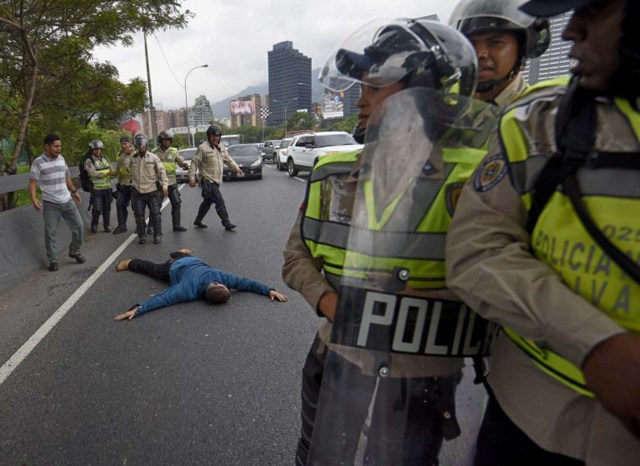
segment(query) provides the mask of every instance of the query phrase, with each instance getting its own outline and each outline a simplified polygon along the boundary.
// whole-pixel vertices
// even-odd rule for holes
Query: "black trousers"
[[[175,260],[187,256],[182,253],[174,252],[171,259],[170,259],[164,263],[153,263],[153,262],[141,259],[132,259],[128,266],[128,270],[136,273],[140,273],[146,275],[164,282],[170,283],[170,267]]]
[[[161,211],[160,213],[161,203],[157,190],[149,193],[141,193],[134,188],[132,188],[132,198],[131,196],[132,205],[136,222],[138,236],[142,237],[146,236],[145,213],[146,206],[148,207],[150,212],[150,225],[153,225],[154,229],[154,236],[161,236],[162,232],[161,227]]]
[[[199,208],[198,215],[198,219],[202,220],[209,210],[212,204],[215,204],[215,208],[219,215],[225,207],[225,202],[221,193],[219,184],[214,182],[204,181],[202,183],[202,194],[203,200]]]
[[[105,227],[110,226],[110,217],[112,197],[112,190],[110,189],[92,189],[90,196],[90,200],[92,211],[92,225],[97,226],[101,215],[103,216],[103,223]]]
[[[483,420],[476,447],[475,466],[509,466],[525,464],[549,466],[584,466],[584,462],[559,454],[549,452],[541,448],[513,423],[502,409],[494,396],[490,394],[488,405]]]

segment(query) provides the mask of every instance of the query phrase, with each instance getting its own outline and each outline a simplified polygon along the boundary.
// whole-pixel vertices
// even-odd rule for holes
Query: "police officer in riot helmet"
[[[520,7],[528,14],[545,18],[572,11],[561,37],[570,42],[571,76],[537,83],[505,111],[489,154],[464,189],[449,232],[447,248],[448,281],[452,289],[483,316],[499,323],[504,329],[494,343],[489,377],[490,395],[479,436],[475,464],[479,466],[503,466],[519,464],[570,466],[599,465],[636,466],[640,457],[640,305],[640,243],[631,239],[640,229],[640,195],[638,185],[640,166],[640,3],[636,0],[530,0]]]
[[[188,165],[179,154],[177,149],[171,146],[173,139],[173,134],[170,130],[160,131],[157,137],[158,145],[153,151],[161,160],[165,168],[169,182],[169,198],[171,205],[172,224],[174,232],[182,232],[188,230],[181,225],[181,199],[177,184],[176,175],[176,167],[179,166],[188,170]]]
[[[354,197],[367,192],[362,186],[371,182],[371,169],[365,166],[376,160],[386,120],[385,111],[407,113],[434,142],[441,142],[443,123],[437,128],[433,121],[452,122],[468,110],[477,77],[475,53],[468,41],[454,29],[433,21],[401,19],[368,24],[347,38],[326,61],[320,73],[320,82],[333,92],[341,92],[353,85],[360,85],[358,132],[367,143],[364,150],[321,157],[311,173],[306,197],[284,250],[283,279],[288,286],[300,292],[318,315],[325,317],[307,356],[302,377],[302,426],[296,454],[296,465],[338,463],[353,464],[365,436],[369,441],[363,452],[368,464],[437,464],[443,440],[457,437],[459,429],[454,412],[454,396],[463,363],[462,356],[444,358],[430,354],[393,354],[390,370],[394,375],[381,382],[375,404],[370,397],[376,379],[366,361],[378,361],[368,349],[350,347],[347,352],[364,365],[339,362],[341,376],[335,377],[338,358],[330,359],[335,347],[333,338],[340,332],[339,323],[331,325],[339,314],[353,316],[356,322],[363,302],[345,296],[345,281],[354,278],[346,273],[349,266],[360,271],[378,269],[372,276],[393,276],[394,272],[385,268],[410,269],[409,277],[419,268],[436,268],[431,282],[410,279],[401,289],[424,297],[435,290],[443,299],[457,299],[446,288],[443,265],[423,258],[389,255],[381,259],[379,251],[357,252],[348,267],[345,259],[351,253],[347,239],[354,234],[352,219],[373,204],[372,211],[377,208],[375,196],[364,194],[364,202],[354,203]],[[430,225],[419,231],[407,226],[395,206],[412,204],[408,211],[420,219],[448,217],[444,202],[430,203],[425,193],[418,198],[412,189],[422,182],[422,166],[412,170],[406,162],[413,159],[420,161],[431,156],[402,149],[394,168],[399,173],[409,173],[399,186],[412,186],[384,209],[387,217],[402,224],[404,239],[428,242]],[[408,387],[413,387],[398,405],[388,400]],[[367,233],[375,244],[381,231],[373,229]],[[411,101],[411,105],[389,110],[393,103]],[[403,410],[410,405],[414,417],[405,419]],[[330,414],[341,410],[346,413],[339,421]],[[330,394],[338,386],[345,391],[335,398]],[[451,180],[438,180],[438,186],[448,185]],[[352,304],[350,309],[338,305],[348,301]],[[458,310],[460,303],[456,300],[449,303]],[[390,299],[395,299],[398,291],[390,291]],[[460,170],[470,174],[470,167]],[[487,105],[490,114],[496,110]]]
[[[104,144],[99,140],[94,140],[89,143],[89,157],[86,159],[84,167],[90,178],[92,183],[90,202],[92,211],[91,226],[91,232],[96,234],[101,215],[103,219],[104,232],[111,232],[110,223],[110,217],[112,197],[111,183],[110,181],[115,175],[115,171],[112,170],[109,160],[103,155]]]
[[[209,126],[206,132],[208,141],[199,145],[196,154],[192,160],[189,171],[189,186],[193,188],[196,184],[195,176],[198,169],[202,187],[202,194],[203,200],[199,208],[194,224],[197,228],[208,228],[202,221],[213,203],[225,230],[230,231],[236,228],[235,224],[231,223],[224,199],[220,190],[223,174],[223,164],[227,165],[233,169],[239,177],[244,176],[244,173],[230,156],[225,146],[221,143],[222,129],[217,123]]]
[[[117,162],[116,172],[117,176],[117,182],[116,186],[118,193],[116,199],[116,203],[118,224],[113,233],[118,235],[127,231],[128,208],[131,200],[131,158],[135,150],[131,144],[130,136],[122,136],[120,139],[121,148]]]
[[[537,58],[547,50],[551,37],[549,20],[527,15],[518,8],[526,0],[460,0],[449,18],[449,24],[467,36],[474,46],[478,57],[479,75],[476,97],[481,100],[492,102],[503,108],[526,88],[521,74],[526,64],[526,59]]]

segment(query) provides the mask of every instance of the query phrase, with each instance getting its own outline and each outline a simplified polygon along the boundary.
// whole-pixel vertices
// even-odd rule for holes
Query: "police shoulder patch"
[[[465,182],[458,182],[447,185],[445,193],[445,199],[447,211],[449,216],[453,217],[454,212],[463,189]]]
[[[508,172],[508,166],[505,160],[501,154],[495,154],[483,160],[483,161],[475,172],[473,181],[474,189],[479,192],[485,192],[490,190],[500,183],[501,180],[505,177]]]

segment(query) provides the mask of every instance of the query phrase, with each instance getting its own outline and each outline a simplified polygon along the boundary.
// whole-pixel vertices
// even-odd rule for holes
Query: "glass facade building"
[[[312,113],[311,58],[304,55],[294,48],[291,41],[285,41],[273,45],[273,49],[268,52],[269,109],[270,113],[268,120],[269,125],[279,125],[285,123],[285,114],[287,119],[298,109],[303,109]]]
[[[571,17],[571,12],[551,18],[551,43],[547,51],[540,57],[535,59],[529,60],[526,68],[524,74],[525,81],[532,84],[549,79],[569,75],[570,63],[568,54],[573,42],[563,41],[561,37],[563,31]]]

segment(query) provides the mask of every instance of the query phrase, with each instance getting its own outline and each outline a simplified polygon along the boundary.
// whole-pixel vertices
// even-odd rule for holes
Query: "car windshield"
[[[257,147],[253,145],[234,145],[236,146],[231,146],[227,148],[228,151],[231,157],[249,157],[253,156],[257,158],[260,157],[260,153]]]
[[[179,151],[179,155],[184,159],[186,160],[190,160],[195,156],[197,149],[193,148],[195,149],[186,149]]]
[[[316,147],[323,147],[345,145],[356,145],[357,143],[350,135],[346,134],[339,134],[323,135],[317,134],[315,139]]]

